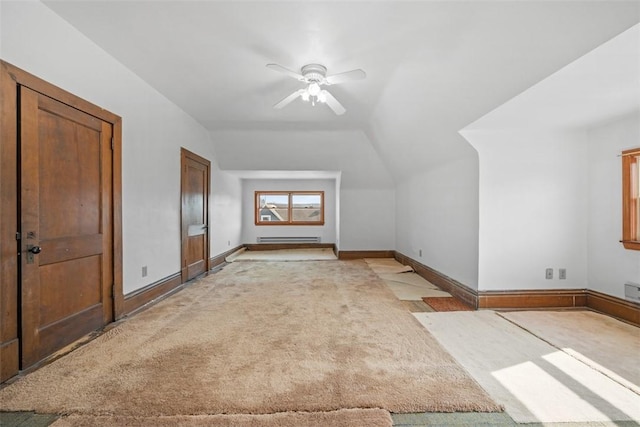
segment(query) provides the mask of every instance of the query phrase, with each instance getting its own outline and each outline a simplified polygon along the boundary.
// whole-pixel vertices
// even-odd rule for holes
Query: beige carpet
[[[518,423],[578,423],[622,421],[640,421],[640,396],[592,368],[552,346],[492,311],[416,313],[414,315],[437,339],[473,376],[497,402],[503,404],[507,413]],[[593,351],[604,351],[596,343]],[[574,332],[581,333],[585,330],[578,326]]]
[[[0,410],[33,410],[44,413],[54,413],[131,416],[238,414],[262,414],[292,411],[320,412],[349,408],[381,408],[393,412],[447,411],[497,411],[501,409],[416,320],[362,261],[304,262],[240,262],[232,264],[132,318],[83,347],[0,390]]]
[[[226,258],[226,262],[243,261],[298,261],[331,260],[338,260],[332,248],[309,248],[307,249],[293,249],[263,250],[249,250],[239,251]]]
[[[62,418],[55,422],[52,427],[160,427],[301,427],[392,427],[392,420],[390,414],[386,411],[379,409],[345,409],[331,412],[307,413],[293,412],[262,415],[213,415],[145,417],[101,416],[73,415]]]
[[[500,315],[513,322],[551,344],[629,388],[640,394],[640,328],[598,313],[587,311],[528,311],[520,312],[499,313]]]

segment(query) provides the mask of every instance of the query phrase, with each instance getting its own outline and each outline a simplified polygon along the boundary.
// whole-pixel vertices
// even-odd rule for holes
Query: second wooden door
[[[182,232],[182,281],[185,282],[209,270],[209,212],[208,208],[209,202],[210,161],[182,148],[181,155],[181,202]]]

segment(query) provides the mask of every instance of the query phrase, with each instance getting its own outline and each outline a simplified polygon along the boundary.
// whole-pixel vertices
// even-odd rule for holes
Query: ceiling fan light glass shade
[[[327,98],[326,95],[326,91],[322,90],[318,95],[318,101],[322,103],[325,103]]]
[[[315,97],[316,96],[321,92],[321,90],[320,86],[316,83],[314,82],[309,85],[307,89],[308,94]]]
[[[306,89],[301,95],[302,100],[306,102],[308,102],[310,98],[310,95],[308,91]]]

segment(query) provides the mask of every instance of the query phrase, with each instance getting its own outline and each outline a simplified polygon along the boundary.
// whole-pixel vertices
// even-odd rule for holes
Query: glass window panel
[[[317,222],[322,221],[322,199],[320,194],[292,194],[292,220],[295,222]]]
[[[259,193],[259,212],[258,214],[261,222],[289,222],[289,198],[288,194],[277,194]]]
[[[287,192],[283,191],[263,192],[256,191],[255,204],[255,216],[257,225],[277,224],[286,225],[296,225],[301,224],[320,225],[324,225],[324,207],[323,192]]]

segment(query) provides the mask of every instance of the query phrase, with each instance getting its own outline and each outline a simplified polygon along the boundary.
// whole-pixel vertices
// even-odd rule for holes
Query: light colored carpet
[[[392,427],[392,420],[390,414],[386,411],[379,409],[344,409],[339,411],[312,413],[295,412],[261,415],[212,415],[149,417],[99,416],[75,415],[62,418],[55,422],[51,427],[112,427],[116,426],[127,427],[264,427],[364,427]]]
[[[364,260],[372,270],[378,274],[392,274],[408,272],[412,272],[414,271],[412,267],[404,265],[400,263],[393,258],[365,258]]]
[[[398,301],[378,277],[362,261],[240,262],[231,264],[128,320],[86,345],[0,390],[0,410],[33,410],[43,413],[53,413],[134,416],[240,414],[260,414],[293,411],[320,412],[351,408],[381,408],[392,412],[453,411],[497,411],[501,409]]]
[[[503,404],[507,413],[518,423],[602,422],[640,420],[640,396],[597,371],[536,337],[491,311],[417,313],[413,314],[437,339],[472,375],[497,402]]]
[[[640,394],[640,328],[628,324],[598,313],[587,311],[530,311],[526,312],[517,312],[499,313],[505,318],[515,323],[551,344],[629,388]]]
[[[248,250],[237,252],[226,258],[227,262],[240,261],[305,261],[336,260],[337,258],[332,248],[310,248],[308,249],[281,249],[277,250],[253,251]]]

